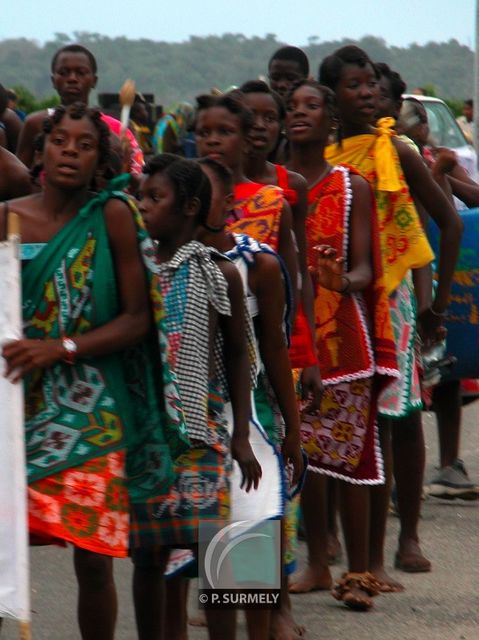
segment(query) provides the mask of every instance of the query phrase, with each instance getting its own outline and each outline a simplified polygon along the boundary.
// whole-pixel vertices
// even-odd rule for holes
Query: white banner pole
[[[4,377],[4,362],[0,355],[0,550],[0,617],[11,617],[20,620],[20,638],[27,640],[31,637],[30,620],[30,600],[27,516],[23,389],[22,384],[13,384]],[[18,218],[12,213],[8,221],[8,241],[0,243],[0,346],[9,340],[21,338],[22,334],[20,272]]]

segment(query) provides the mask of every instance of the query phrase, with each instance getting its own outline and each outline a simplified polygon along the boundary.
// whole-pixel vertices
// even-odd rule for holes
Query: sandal
[[[371,598],[377,595],[380,591],[380,583],[370,572],[356,573],[351,572],[343,574],[342,578],[337,582],[332,592],[333,597],[343,602],[352,609],[360,611],[367,611],[373,606],[373,602]],[[352,593],[353,589],[361,590],[371,597],[362,596],[358,596]]]

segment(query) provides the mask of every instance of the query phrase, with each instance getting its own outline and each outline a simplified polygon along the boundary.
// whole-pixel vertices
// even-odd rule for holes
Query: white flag
[[[0,357],[0,617],[12,617],[24,621],[30,621],[28,543],[27,526],[26,479],[24,434],[23,384],[12,384],[3,376],[5,361]],[[20,338],[22,334],[21,327],[20,269],[17,242],[12,241],[0,243],[0,347],[8,340]]]

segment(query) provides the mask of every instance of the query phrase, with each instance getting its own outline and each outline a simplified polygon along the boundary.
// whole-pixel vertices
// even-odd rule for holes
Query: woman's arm
[[[255,266],[250,269],[250,285],[257,298],[258,306],[258,316],[255,323],[261,358],[266,374],[274,392],[281,412],[286,425],[286,436],[283,448],[283,455],[287,464],[290,460],[294,468],[294,485],[298,481],[303,469],[303,463],[300,445],[300,430],[299,415],[284,330],[285,297],[280,265],[274,256],[267,254],[257,254]]]
[[[243,284],[239,273],[233,264],[225,260],[217,262],[228,283],[228,295],[230,300],[231,310],[231,316],[218,316],[224,340],[224,359],[229,392],[233,413],[233,433],[231,443],[231,450],[233,458],[237,461],[241,469],[243,477],[241,486],[248,492],[252,487],[257,488],[261,475],[261,468],[254,455],[249,442],[249,421],[251,413],[251,392],[250,369],[245,326],[245,301]]]
[[[295,312],[297,303],[298,293],[298,260],[297,253],[293,236],[293,221],[291,209],[286,201],[283,206],[279,229],[278,252],[284,262],[290,278],[293,300],[293,313]]]
[[[438,226],[440,230],[440,252],[438,272],[438,285],[433,307],[433,311],[438,314],[444,313],[447,307],[463,229],[463,223],[451,203],[433,179],[429,171],[418,154],[399,141],[394,139],[406,180],[409,186],[412,196],[418,199]]]

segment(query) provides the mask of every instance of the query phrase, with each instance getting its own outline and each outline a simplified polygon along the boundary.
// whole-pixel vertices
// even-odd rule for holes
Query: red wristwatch
[[[74,340],[68,337],[62,337],[62,346],[65,352],[65,357],[64,355],[63,361],[71,365],[75,364],[77,352],[77,345]]]

